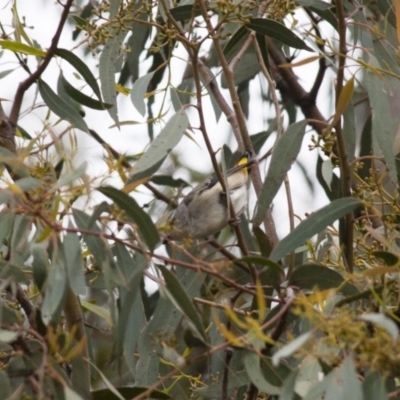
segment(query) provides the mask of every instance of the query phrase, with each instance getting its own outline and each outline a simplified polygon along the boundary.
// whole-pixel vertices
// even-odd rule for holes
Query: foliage
[[[10,22],[2,21],[1,86],[13,89],[13,100],[0,105],[0,159],[2,166],[0,197],[0,293],[0,383],[3,398],[76,399],[329,399],[381,399],[398,397],[400,349],[398,196],[400,175],[398,143],[400,78],[399,54],[400,12],[398,1],[361,2],[308,0],[274,1],[221,0],[169,1],[57,1],[58,25],[46,43],[39,43],[17,0],[6,4]],[[206,240],[172,242],[157,228],[162,206],[174,209],[185,186],[200,182],[200,174],[188,170],[185,179],[168,176],[167,166],[185,167],[176,150],[184,139],[204,144],[204,156],[222,183],[225,170],[246,150],[252,151],[251,182],[255,196],[239,223]],[[302,170],[311,187],[323,190],[330,202],[296,223],[295,210],[301,201],[290,194],[295,183],[288,173],[305,142],[315,157],[315,175]],[[138,120],[121,120],[121,107],[130,99],[129,110],[146,122],[134,132],[135,150],[117,152],[111,131],[139,125]],[[94,173],[89,167],[95,159],[77,163],[83,134],[102,147],[106,173]],[[225,118],[230,124],[233,146],[215,147],[208,123]],[[296,77],[296,68],[317,66],[309,92]],[[288,202],[288,216],[274,216],[272,206],[282,186]],[[95,110],[112,125],[98,133],[87,110]],[[260,132],[249,132],[252,107],[263,109],[258,122],[266,128]],[[274,222],[289,221],[290,233],[279,241]],[[74,41],[68,49],[59,45],[61,36],[71,32]],[[23,119],[34,115],[42,124],[37,132]],[[7,62],[10,56],[19,63],[14,71]],[[335,87],[326,93],[324,85],[330,78]],[[19,81],[12,77],[18,68],[25,76]],[[275,115],[266,122],[264,118],[272,108]],[[75,80],[63,71],[72,67]],[[173,83],[178,74],[183,74],[179,86]],[[306,126],[313,130],[313,137],[306,136]],[[266,175],[261,171],[266,162],[270,166]],[[57,83],[53,82],[55,68],[59,70]],[[326,110],[329,97],[334,106]],[[176,67],[177,59],[187,69]],[[253,91],[257,81],[261,91]]]

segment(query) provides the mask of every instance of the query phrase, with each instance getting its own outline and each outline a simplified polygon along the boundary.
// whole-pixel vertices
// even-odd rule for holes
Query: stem
[[[339,34],[339,61],[337,74],[336,93],[336,105],[338,103],[343,86],[344,78],[344,72],[347,52],[346,41],[346,27],[345,14],[342,0],[336,0],[336,7],[338,20]],[[339,119],[335,126],[337,141],[338,154],[340,162],[342,193],[344,197],[351,197],[351,171],[348,159],[342,127],[341,117]],[[344,247],[345,259],[348,270],[351,273],[353,269],[353,213],[349,213],[345,218],[343,237],[344,242],[342,244]]]

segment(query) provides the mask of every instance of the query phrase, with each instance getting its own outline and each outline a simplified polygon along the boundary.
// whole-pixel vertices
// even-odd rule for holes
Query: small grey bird
[[[229,206],[227,197],[216,175],[212,177],[203,182],[193,189],[183,200],[176,209],[164,228],[162,229],[168,232],[168,237],[173,240],[181,240],[186,238],[195,239],[203,238],[219,231],[229,223],[230,219]],[[251,153],[247,150],[236,165],[227,171],[226,178],[227,187],[229,191],[229,198],[233,205],[237,217],[244,211],[247,204],[248,193],[247,192],[248,170],[251,160]]]

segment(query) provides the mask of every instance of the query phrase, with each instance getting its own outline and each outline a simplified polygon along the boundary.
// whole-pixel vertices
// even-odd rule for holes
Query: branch
[[[309,93],[310,99],[315,103],[327,68],[326,61],[325,57],[321,57],[319,61],[319,69],[315,80],[312,88]],[[322,55],[324,52],[324,42],[321,36],[320,29],[319,31],[318,23],[316,19],[311,11],[305,7],[304,9],[312,21],[314,25],[314,29],[318,38],[316,42],[318,48]]]
[[[326,127],[327,123],[325,119],[319,110],[310,94],[300,85],[295,74],[291,68],[279,68],[280,65],[288,63],[284,56],[276,47],[270,38],[266,38],[266,45],[274,67],[272,70],[277,87],[281,91],[293,101],[297,105],[300,107],[305,117],[309,120],[309,124],[313,127],[318,134],[322,134],[323,128]]]
[[[42,74],[45,70],[49,64],[55,53],[65,23],[72,5],[73,0],[67,0],[67,2],[62,13],[58,27],[56,32],[51,42],[50,48],[48,50],[45,57],[34,73],[31,75],[24,81],[20,83],[15,95],[13,104],[9,118],[9,123],[13,126],[14,130],[18,121],[23,98],[25,93],[30,87]]]
[[[338,19],[339,41],[339,61],[337,74],[336,91],[336,105],[337,105],[342,91],[344,79],[344,72],[347,52],[346,41],[346,26],[344,6],[343,5],[342,0],[336,0],[336,10]],[[338,155],[340,162],[342,193],[344,197],[351,197],[351,168],[348,159],[342,127],[342,122],[340,117],[335,126],[338,151]],[[351,273],[353,269],[353,213],[349,213],[345,218],[345,222],[340,236],[343,238],[341,243],[344,247],[345,259],[348,271]]]
[[[213,28],[209,17],[207,13],[206,5],[204,0],[199,0],[198,2],[210,36],[213,42],[216,52],[227,82],[228,88],[240,133],[241,141],[238,141],[240,151],[249,150],[254,154],[254,150],[247,127],[245,116],[241,107],[239,98],[234,81],[234,74],[224,55],[218,35],[213,34]],[[272,246],[276,245],[278,241],[274,223],[273,224],[272,215],[268,213],[264,222],[267,236]],[[262,188],[262,181],[260,171],[256,162],[251,171],[251,175],[253,184],[257,197],[259,196]],[[245,40],[245,46],[250,46],[252,40]],[[249,36],[255,36],[255,32],[250,32]],[[262,7],[266,6],[265,1]],[[245,147],[240,147],[241,143]],[[260,12],[262,11],[260,6]]]

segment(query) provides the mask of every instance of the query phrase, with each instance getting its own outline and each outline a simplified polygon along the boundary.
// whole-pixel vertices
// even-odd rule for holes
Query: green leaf
[[[296,3],[303,6],[304,7],[312,7],[321,10],[328,10],[328,9],[333,7],[333,5],[329,3],[319,0],[296,0]]]
[[[365,313],[360,316],[360,320],[361,319],[365,321],[371,322],[381,327],[387,331],[391,336],[394,342],[398,339],[399,335],[399,330],[395,322],[394,321],[383,314],[377,313]]]
[[[298,375],[298,371],[292,371],[287,377],[284,382],[281,390],[282,390],[279,400],[292,400],[294,397],[295,393],[296,379]]]
[[[84,269],[82,259],[82,250],[80,240],[76,233],[67,233],[64,238],[63,242],[65,262],[68,279],[69,284],[73,292],[77,295],[84,295],[86,292],[86,286],[84,276]]]
[[[182,109],[170,119],[159,134],[151,143],[149,148],[135,164],[132,169],[131,177],[127,184],[149,177],[155,172],[173,148],[178,144],[186,130],[189,122],[185,111]]]
[[[4,210],[0,213],[0,247],[2,246],[5,239],[8,239],[12,232],[14,221],[15,216],[13,212],[8,212]]]
[[[224,55],[228,58],[233,56],[234,55],[233,51],[239,48],[239,44],[243,43],[244,38],[248,36],[248,30],[245,26],[241,26],[231,37],[226,44],[223,49],[223,51]]]
[[[81,300],[80,303],[81,301],[82,308],[87,310],[95,314],[101,318],[103,318],[108,324],[108,325],[112,326],[112,319],[109,310],[108,310],[103,307],[97,305],[85,300]]]
[[[12,394],[10,380],[8,376],[8,372],[7,374],[6,371],[1,370],[3,371],[0,371],[0,384],[2,395],[5,398],[3,399],[8,399],[12,398]]]
[[[32,140],[33,139],[31,135],[23,128],[19,125],[17,125],[16,130],[16,136],[20,137],[24,139]],[[1,76],[0,78],[1,80]]]
[[[250,135],[250,139],[252,143],[255,154],[259,153],[262,147],[270,136],[272,132],[267,130],[268,131],[263,131],[256,134]]]
[[[101,269],[104,274],[106,285],[109,290],[113,289],[117,285],[121,285],[125,284],[123,275],[113,259],[108,242],[101,237],[94,234],[89,234],[83,234],[84,241],[87,245],[97,264],[97,268]],[[73,209],[73,214],[76,225],[81,229],[89,230],[98,233],[102,232],[95,220],[81,210]]]
[[[376,257],[384,261],[387,266],[394,266],[398,264],[399,262],[399,258],[397,255],[387,251],[381,251],[377,250],[379,251],[373,251],[371,254],[375,257]]]
[[[180,188],[187,187],[188,185],[189,184],[182,179],[175,179],[170,175],[155,175],[151,178],[151,182],[158,185],[163,185],[171,187]]]
[[[186,4],[188,5],[184,5],[177,7],[172,8],[169,10],[173,18],[177,21],[182,21],[193,18],[197,16],[201,15],[201,11],[200,7],[196,4],[195,5],[191,4]]]
[[[47,325],[55,316],[60,310],[61,304],[64,300],[67,287],[67,276],[65,268],[65,262],[63,258],[62,248],[62,244],[58,242],[59,249],[55,250],[52,259],[50,270],[46,282],[43,302],[41,306],[41,317],[44,324]]]
[[[151,251],[153,251],[155,247],[160,241],[158,232],[150,217],[136,202],[132,197],[120,190],[110,187],[103,187],[96,189],[114,201],[121,209],[125,211],[130,218],[138,225],[139,233]]]
[[[313,264],[306,264],[296,268],[291,275],[289,279],[289,285],[311,290],[316,287],[320,290],[324,290],[338,288],[344,295],[354,295],[358,293],[358,290],[353,286],[345,282],[344,278],[337,272],[325,266]]]
[[[55,54],[61,57],[73,66],[79,73],[85,81],[90,87],[96,95],[100,101],[102,100],[99,86],[96,79],[87,65],[78,57],[73,53],[65,49],[57,48]]]
[[[249,382],[249,378],[244,370],[240,371],[237,371],[229,367],[228,378],[228,399],[232,398],[232,392],[235,392],[238,388],[243,386],[247,386]],[[217,380],[217,381],[213,379],[211,383],[204,387],[198,387],[193,390],[193,393],[201,398],[208,399],[221,399],[222,393],[222,384],[221,379]]]
[[[358,208],[361,204],[360,200],[348,197],[350,198],[341,198],[333,201],[328,205],[324,207],[312,214],[298,225],[292,232],[279,242],[277,246],[273,250],[270,256],[270,260],[277,261],[295,249],[316,234],[320,232],[332,223]]]
[[[247,28],[255,31],[260,34],[265,35],[277,40],[286,45],[294,48],[301,49],[309,51],[314,51],[309,47],[307,46],[303,40],[302,40],[291,30],[281,23],[273,20],[262,18],[252,18],[250,22],[246,26]]]
[[[182,318],[182,314],[178,312],[168,297],[166,298],[160,298],[152,315],[145,327],[142,329],[137,347],[139,355],[139,359],[136,366],[135,383],[138,386],[149,386],[159,379],[159,371],[160,365],[159,356],[156,350],[162,351],[160,346],[155,347],[151,337],[169,337],[175,334],[179,323]],[[180,283],[192,297],[199,295],[200,289],[203,284],[203,280],[199,278],[199,272],[186,269],[180,269],[178,268],[176,272]]]
[[[134,106],[139,113],[144,117],[146,110],[146,104],[144,99],[147,92],[148,85],[153,77],[155,72],[153,71],[137,79],[133,85],[131,92],[131,100]]]
[[[365,377],[363,384],[363,388],[364,400],[388,399],[388,396],[385,385],[385,378],[381,376],[380,371],[376,371],[372,372],[369,372]]]
[[[170,296],[170,298],[180,311],[188,318],[189,322],[195,330],[200,337],[204,340],[206,340],[206,334],[202,322],[198,313],[191,299],[186,292],[174,274],[169,270],[163,266],[157,264],[157,266],[161,271],[163,275],[166,285],[167,292]]]
[[[24,44],[23,43],[10,40],[0,40],[0,45],[2,48],[10,50],[14,52],[25,53],[23,54],[31,55],[43,58],[47,56],[45,55],[47,54],[44,50]]]
[[[274,262],[269,259],[263,257],[257,256],[246,256],[236,260],[239,261],[243,261],[241,262],[256,264],[266,266],[271,269],[282,274],[283,274],[283,270],[281,266],[277,263]]]
[[[136,387],[124,387],[116,388],[120,395],[124,399],[128,400],[134,398],[147,390],[147,388],[134,386]],[[120,399],[121,397],[116,396],[110,389],[101,389],[91,392],[92,400],[113,400]],[[171,399],[171,397],[167,394],[157,390],[153,390],[151,393],[151,399]]]
[[[63,84],[62,79],[62,73],[61,70],[57,81],[57,92],[58,96],[72,108],[75,109],[83,118],[85,115],[85,113],[83,109],[80,104],[75,101],[66,91]]]
[[[32,265],[33,269],[34,282],[41,291],[45,282],[46,282],[48,271],[50,271],[50,267],[48,255],[47,250],[47,243],[42,242],[40,243],[36,243],[32,245],[31,250],[33,257]]]
[[[263,222],[265,214],[282,183],[293,162],[296,158],[300,150],[307,122],[308,121],[300,121],[289,126],[286,131],[277,141],[271,157],[271,162],[259,197],[253,222],[255,226],[259,226]]]
[[[305,344],[311,337],[311,332],[307,332],[299,336],[292,341],[287,344],[279,349],[272,357],[272,361],[274,365],[278,365],[281,359],[290,356]]]
[[[60,77],[61,81],[66,93],[75,101],[82,105],[86,106],[92,109],[99,110],[104,110],[112,107],[114,104],[107,104],[100,101],[94,99],[86,95],[81,91],[72,86],[65,78],[61,72]]]
[[[368,71],[366,77],[368,93],[371,106],[372,116],[372,129],[373,137],[376,141],[384,157],[385,164],[389,170],[391,179],[397,181],[396,166],[393,149],[395,148],[395,138],[397,130],[398,120],[399,115],[395,115],[395,110],[391,111],[391,105],[392,99],[389,98],[390,94],[399,89],[399,83],[393,78],[386,76],[384,81],[378,75],[372,72]],[[371,61],[372,66],[376,65],[377,61]]]
[[[110,36],[106,42],[100,57],[99,64],[99,74],[104,101],[109,104],[113,104],[114,106],[108,109],[108,113],[117,125],[119,124],[116,100],[115,78],[116,70],[116,66],[122,44],[127,34],[127,31],[123,31],[118,34],[114,29],[110,34]],[[116,1],[111,3],[117,3]]]
[[[9,166],[14,174],[15,174],[19,177],[30,177],[30,173],[27,167],[21,160],[18,156],[9,150],[4,147],[0,146],[0,163],[3,163]]]
[[[43,181],[32,177],[24,177],[26,178],[22,178],[15,181],[15,184],[24,192],[28,191],[37,187],[43,185]]]
[[[51,89],[44,81],[40,79],[39,82],[39,91],[44,101],[49,108],[53,112],[62,119],[69,121],[72,125],[81,130],[87,132],[88,128],[84,120],[77,110],[72,107],[71,105],[66,102]]]
[[[0,342],[9,343],[15,340],[18,336],[18,332],[10,331],[11,330],[0,329]]]
[[[353,360],[351,356],[347,356],[344,361],[340,369],[340,377],[339,381],[341,385],[343,390],[341,399],[364,400],[362,389],[362,385],[357,375],[357,371]],[[330,397],[327,392],[326,398]]]
[[[236,86],[247,83],[252,79],[260,72],[260,68],[259,64],[257,60],[257,56],[253,48],[250,48],[240,59],[236,64],[234,68],[234,82]],[[228,84],[225,75],[222,75],[221,80],[221,86],[224,88],[228,88]]]
[[[64,386],[64,400],[82,400],[84,399],[73,390],[68,386]]]
[[[222,111],[218,102],[216,98],[215,97],[214,92],[211,88],[211,84],[213,83],[216,78],[210,69],[207,68],[207,66],[203,66],[205,67],[203,68],[208,70],[208,74],[210,77],[210,81],[206,81],[201,73],[200,78],[200,79],[202,83],[207,91],[213,108],[216,121],[218,122],[222,113]]]
[[[80,178],[85,172],[86,171],[87,163],[83,162],[79,167],[68,173],[62,174],[60,178],[53,186],[53,190],[60,188],[67,185],[71,184],[76,180]]]
[[[22,265],[30,255],[30,249],[28,243],[28,237],[31,233],[32,222],[28,215],[20,214],[15,216],[11,239],[10,253],[10,261],[18,265]]]
[[[261,391],[268,395],[280,395],[280,388],[272,385],[266,380],[261,370],[260,365],[260,356],[254,352],[246,351],[244,357],[244,361],[245,369],[249,378],[254,385]]]

